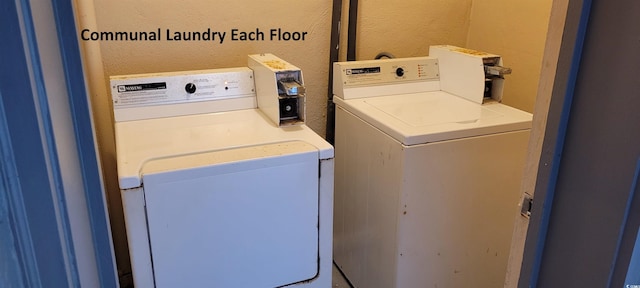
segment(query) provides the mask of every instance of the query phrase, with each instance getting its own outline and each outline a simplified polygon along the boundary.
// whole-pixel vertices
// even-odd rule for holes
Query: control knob
[[[196,85],[193,83],[189,83],[185,85],[185,91],[190,94],[192,94],[196,92]]]
[[[401,67],[400,67],[396,69],[395,74],[399,77],[403,77],[405,72],[403,68]]]

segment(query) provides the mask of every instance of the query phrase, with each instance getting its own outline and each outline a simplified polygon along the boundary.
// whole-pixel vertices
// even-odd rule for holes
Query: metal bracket
[[[525,193],[523,199],[521,207],[521,215],[527,218],[530,218],[533,205],[533,196],[529,195],[530,194]]]

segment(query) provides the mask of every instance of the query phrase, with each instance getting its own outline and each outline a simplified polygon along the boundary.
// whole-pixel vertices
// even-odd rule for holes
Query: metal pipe
[[[329,72],[328,79],[328,97],[326,119],[326,133],[325,137],[326,141],[333,145],[335,137],[335,105],[333,102],[333,63],[338,61],[339,55],[340,30],[341,26],[342,8],[343,0],[333,0],[332,19],[330,47]]]
[[[347,61],[356,61],[356,51],[357,29],[357,24],[358,4],[358,0],[349,0],[349,17],[348,22],[347,55]]]

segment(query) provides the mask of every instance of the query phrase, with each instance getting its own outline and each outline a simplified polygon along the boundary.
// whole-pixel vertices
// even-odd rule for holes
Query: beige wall
[[[356,60],[372,59],[380,52],[388,52],[397,57],[428,56],[428,45],[446,44],[460,46],[501,55],[506,66],[513,69],[513,74],[505,77],[507,78],[503,100],[504,103],[529,112],[533,111],[552,0],[530,0],[522,1],[490,0],[476,1],[468,0],[434,1],[400,1],[371,0],[359,1]],[[348,18],[344,15],[341,48],[341,60],[346,59],[346,22]],[[348,6],[345,2],[344,9],[348,14]]]
[[[359,1],[356,50],[357,60],[366,60],[373,59],[379,52],[387,52],[399,57],[426,56],[430,45],[445,44],[464,46],[466,41],[469,28],[469,17],[471,12],[472,0],[431,0],[427,1],[419,0],[396,1],[380,0]],[[342,42],[344,50],[342,54],[346,55],[346,42]],[[346,22],[343,26],[346,34]]]
[[[328,62],[329,31],[331,12],[331,2],[317,0],[299,2],[292,6],[290,1],[253,1],[249,0],[231,1],[203,1],[199,0],[183,1],[149,1],[95,0],[97,27],[100,31],[154,31],[158,28],[179,31],[202,31],[210,28],[215,31],[228,31],[234,28],[244,31],[253,31],[257,28],[266,32],[272,28],[280,28],[290,31],[306,31],[308,34],[305,41],[231,41],[230,34],[226,36],[224,43],[200,41],[196,42],[159,41],[117,42],[101,42],[102,57],[104,65],[105,81],[109,75],[247,66],[247,54],[264,53],[274,53],[302,69],[306,80],[308,107],[321,107],[325,105]],[[308,109],[308,126],[324,136],[323,109]]]
[[[498,0],[473,1],[471,13],[471,22],[467,40],[467,47],[473,49],[494,53],[502,56],[505,66],[513,69],[513,74],[506,76],[503,103],[529,112],[533,110],[540,72],[552,0],[530,0],[520,1]]]
[[[308,32],[307,40],[298,42],[257,41],[232,42],[227,34],[225,43],[209,42],[179,42],[163,41],[113,42],[81,41],[90,90],[100,154],[103,167],[115,247],[120,270],[128,271],[128,258],[116,173],[112,109],[108,86],[109,75],[246,66],[246,54],[272,52],[302,69],[307,89],[307,124],[321,135],[325,135],[325,115],[332,1],[322,0],[296,1],[214,1],[192,0],[183,1],[151,0],[130,1],[120,0],[105,0],[83,1],[79,0],[75,3],[78,14],[78,30],[86,28],[95,31],[154,31],[158,28],[179,31],[201,31],[207,29],[228,31],[234,28],[249,31],[259,28],[264,31],[273,28]],[[532,111],[537,85],[551,0],[536,1],[530,0],[516,2],[503,0],[478,1],[466,0],[416,0],[400,1],[369,0],[360,2],[358,27],[357,60],[372,59],[379,52],[389,52],[398,57],[420,56],[427,55],[429,45],[448,44],[468,47],[502,55],[506,65],[514,69],[513,75],[508,76],[504,102],[524,110]],[[344,1],[341,47],[341,60],[346,59],[346,42],[348,1]]]

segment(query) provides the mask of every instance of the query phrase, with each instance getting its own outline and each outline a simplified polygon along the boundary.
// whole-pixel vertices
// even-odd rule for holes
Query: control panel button
[[[404,75],[405,72],[404,69],[400,67],[401,68],[397,68],[395,72],[395,74],[399,77],[405,76]]]
[[[193,83],[189,83],[185,85],[185,91],[190,94],[192,94],[196,92],[196,85]]]

